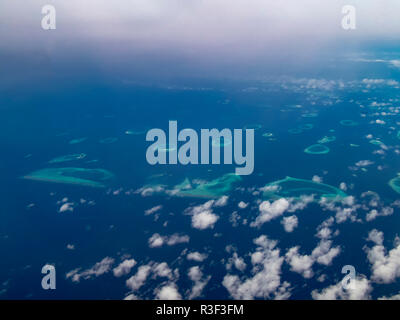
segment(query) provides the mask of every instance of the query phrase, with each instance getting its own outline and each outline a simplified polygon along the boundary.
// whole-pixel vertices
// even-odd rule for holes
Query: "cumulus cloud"
[[[394,209],[390,207],[384,207],[379,211],[376,209],[374,209],[370,210],[366,216],[366,221],[371,221],[375,219],[379,216],[388,216],[393,214],[394,213]]]
[[[157,233],[155,233],[150,237],[148,241],[150,249],[151,248],[155,248],[163,246],[165,244],[169,246],[172,246],[178,244],[184,243],[188,243],[190,239],[189,236],[185,235],[173,234],[169,236],[163,236]]]
[[[238,207],[241,209],[245,209],[248,205],[249,204],[242,201],[241,200],[238,204]]]
[[[292,216],[286,217],[283,218],[281,222],[284,227],[284,230],[289,233],[294,231],[293,230],[298,226],[298,220],[297,216],[293,215]]]
[[[386,297],[388,296],[384,296],[377,299],[380,300],[400,300],[400,293],[390,296]]]
[[[245,263],[243,258],[239,257],[237,253],[235,252],[234,252],[232,257],[230,258],[229,259],[227,264],[226,267],[229,270],[231,270],[232,266],[233,266],[238,270],[243,272],[246,268],[246,263]]]
[[[393,283],[400,275],[400,244],[396,242],[394,248],[388,251],[383,245],[383,233],[375,229],[369,233],[368,240],[372,241],[376,244],[371,248],[366,247],[367,257],[371,265],[371,271],[372,273],[371,280],[378,283]]]
[[[330,240],[321,240],[319,244],[312,252],[312,257],[317,260],[316,261],[317,263],[328,266],[332,263],[332,261],[340,252],[341,251],[339,246],[335,247],[331,247],[332,245],[332,241]]]
[[[284,198],[282,198],[272,202],[272,203],[268,201],[263,201],[259,206],[259,212],[260,212],[255,221],[250,224],[253,227],[259,227],[265,223],[270,221],[271,220],[280,216],[287,210],[288,210],[290,204],[289,201]]]
[[[156,186],[148,187],[150,186],[145,186],[143,187],[138,189],[133,193],[139,194],[143,197],[147,197],[151,196],[155,194],[164,192],[165,190],[163,186]]]
[[[190,268],[188,272],[188,276],[194,283],[194,284],[188,296],[188,299],[193,299],[198,297],[201,296],[203,290],[208,283],[211,278],[211,276],[204,277],[202,272],[198,266],[195,266]]]
[[[215,224],[219,218],[216,214],[213,213],[212,209],[216,204],[216,200],[211,200],[204,203],[204,204],[189,208],[185,210],[186,214],[192,215],[192,227],[197,229],[202,230],[210,228],[213,228]]]
[[[355,165],[358,167],[364,167],[369,166],[373,164],[374,164],[374,162],[369,160],[362,160],[358,161]]]
[[[58,211],[59,213],[72,212],[74,211],[74,205],[76,205],[72,202],[68,202],[63,204],[62,204]]]
[[[163,263],[155,263],[152,267],[153,277],[155,278],[160,277],[164,277],[169,279],[172,280],[174,276],[172,269],[170,268],[166,262],[161,262]]]
[[[295,246],[297,247],[293,247],[285,254],[286,262],[291,266],[291,270],[295,272],[300,273],[305,278],[311,278],[313,275],[312,266],[314,262],[314,260],[311,256],[307,255],[303,255],[299,254],[299,246]]]
[[[147,210],[145,210],[145,215],[150,215],[161,210],[163,206],[162,205],[158,205],[156,206],[151,208]]]
[[[156,299],[161,300],[181,300],[182,298],[181,294],[179,292],[176,284],[175,283],[171,283],[164,286],[159,289],[156,289],[155,294],[156,292]]]
[[[71,271],[66,274],[67,279],[72,278],[70,279],[74,282],[80,282],[81,279],[87,280],[92,278],[94,277],[98,277],[110,271],[113,264],[114,263],[114,259],[109,257],[106,257],[99,262],[98,262],[93,266],[92,267],[81,272],[80,273],[80,268]]]
[[[265,299],[273,297],[281,299],[289,298],[290,294],[290,290],[288,282],[281,283],[281,268],[284,258],[280,255],[280,251],[277,247],[277,241],[271,240],[264,235],[254,239],[254,243],[258,246],[255,252],[251,253],[251,260],[253,267],[250,278],[239,278],[239,276],[230,274],[226,275],[223,280],[223,285],[234,299],[247,299],[263,298]]]
[[[347,197],[334,201],[324,198],[322,198],[319,202],[323,210],[327,210],[332,211],[336,213],[335,218],[337,223],[343,223],[348,220],[357,221],[357,210],[361,207],[356,202],[354,196],[347,196]]]
[[[370,299],[370,294],[372,290],[372,287],[369,280],[363,277],[359,277],[354,280],[354,288],[350,288],[344,289],[341,282],[323,289],[321,291],[313,290],[311,294],[313,299],[318,300],[363,300]]]
[[[136,261],[133,259],[127,259],[123,261],[117,266],[117,267],[113,269],[113,272],[114,276],[119,277],[120,277],[129,273],[134,266],[136,265]]]
[[[303,255],[299,253],[300,247],[296,246],[289,249],[285,256],[285,260],[290,266],[292,271],[299,273],[305,278],[311,278],[314,274],[312,267],[315,263],[321,264],[327,266],[331,264],[333,259],[340,253],[340,247],[332,247],[332,240],[321,240],[317,246],[315,247],[310,255]]]
[[[333,217],[329,217],[329,218],[322,222],[317,228],[317,232],[316,237],[320,238],[321,239],[329,239],[333,237],[334,236],[339,234],[339,231],[337,230],[333,233],[331,229],[333,225],[335,220]]]
[[[161,277],[166,278],[171,281],[177,278],[177,276],[171,269],[166,262],[158,263],[153,262],[149,262],[148,264],[140,266],[137,271],[135,275],[131,276],[130,278],[126,280],[126,285],[130,290],[134,292],[138,290],[145,284],[147,279],[152,275],[152,279],[157,279],[155,278]]]
[[[190,260],[198,262],[202,262],[203,261],[207,258],[207,254],[202,254],[198,252],[191,252],[187,254],[187,259]]]
[[[193,215],[192,220],[192,227],[197,228],[195,229],[203,230],[209,228],[213,228],[219,217],[213,213],[206,211]]]
[[[367,240],[371,241],[378,245],[382,245],[383,244],[384,236],[383,232],[376,230],[378,229],[374,229],[369,232]]]
[[[227,196],[223,196],[220,198],[216,201],[215,201],[214,205],[217,207],[222,207],[227,205],[229,197]]]
[[[141,265],[135,275],[126,280],[126,286],[132,290],[132,291],[136,291],[137,290],[141,287],[143,286],[151,271],[151,266],[149,265],[143,265],[142,267]]]
[[[323,180],[322,177],[315,175],[314,175],[312,179],[312,181],[318,183],[322,183]]]

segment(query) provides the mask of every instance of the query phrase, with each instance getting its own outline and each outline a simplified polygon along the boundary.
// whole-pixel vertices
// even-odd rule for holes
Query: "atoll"
[[[358,122],[351,120],[341,120],[340,123],[341,125],[346,126],[357,126],[358,124]]]
[[[400,173],[398,176],[394,178],[389,181],[389,184],[392,189],[398,193],[400,193]]]
[[[105,183],[111,180],[115,176],[110,172],[103,169],[92,169],[69,167],[64,168],[47,168],[35,171],[27,175],[22,177],[24,179],[56,183],[71,184],[93,187],[102,188],[106,186]]]
[[[329,153],[330,149],[325,145],[319,144],[315,144],[308,147],[304,150],[305,153],[312,154],[325,154]]]
[[[54,158],[48,162],[48,163],[52,164],[66,162],[80,160],[86,158],[86,154],[85,153],[82,153],[78,154],[74,154],[66,155]]]
[[[290,177],[286,177],[285,179],[279,180],[268,184],[262,189],[264,190],[263,195],[263,199],[278,199],[283,197],[288,198],[301,199],[302,196],[314,196],[314,200],[318,200],[322,198],[330,199],[343,198],[348,196],[341,190],[332,186],[310,180],[299,179]]]
[[[319,140],[318,141],[319,144],[323,144],[332,142],[336,140],[336,137],[334,136],[325,136]]]

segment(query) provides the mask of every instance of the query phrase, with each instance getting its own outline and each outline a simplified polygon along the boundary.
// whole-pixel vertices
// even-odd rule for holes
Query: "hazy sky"
[[[152,64],[154,68],[174,67],[178,69],[196,62],[198,68],[205,67],[213,68],[217,65],[242,66],[247,69],[257,61],[261,63],[288,59],[294,63],[298,60],[310,61],[332,51],[345,52],[349,45],[357,47],[363,43],[390,39],[397,42],[400,37],[400,0],[228,0],[44,0],[1,0],[0,5],[0,54],[22,55],[34,52],[59,61],[64,57],[70,60],[74,57],[84,56],[93,63],[101,64],[105,68],[124,62],[142,61],[142,67]],[[57,29],[49,31],[41,30],[41,7],[46,4],[53,4],[57,11]],[[355,5],[357,12],[357,30],[348,31],[341,29],[342,9],[343,5]]]

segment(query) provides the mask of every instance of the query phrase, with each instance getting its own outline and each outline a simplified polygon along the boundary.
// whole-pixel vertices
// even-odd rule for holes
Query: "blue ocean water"
[[[131,293],[142,299],[153,299],[161,286],[174,282],[181,296],[187,298],[193,284],[187,276],[190,267],[200,264],[203,274],[211,276],[199,297],[209,299],[233,298],[222,283],[226,274],[239,274],[243,281],[252,276],[251,252],[255,250],[253,240],[261,235],[277,240],[281,256],[294,246],[300,246],[302,254],[310,254],[320,241],[315,235],[320,224],[335,213],[312,202],[303,209],[293,212],[300,222],[293,232],[284,232],[280,216],[256,228],[249,225],[259,214],[261,194],[253,192],[271,182],[290,177],[310,180],[316,175],[325,183],[338,188],[344,181],[347,195],[355,197],[354,220],[349,219],[342,223],[337,222],[332,229],[339,231],[332,238],[333,244],[340,247],[340,253],[327,265],[314,263],[313,267],[314,277],[307,278],[292,270],[289,262],[283,262],[280,274],[281,280],[290,283],[290,299],[310,299],[312,290],[321,290],[342,280],[341,268],[345,265],[354,265],[358,273],[371,279],[372,273],[365,249],[369,232],[373,229],[384,231],[384,245],[391,249],[398,233],[398,206],[393,205],[399,196],[387,183],[399,173],[398,153],[400,142],[397,136],[399,119],[399,70],[387,66],[356,62],[346,62],[350,70],[358,70],[357,75],[331,71],[316,77],[301,74],[285,77],[228,80],[190,79],[151,84],[127,83],[114,78],[82,77],[76,83],[55,77],[46,82],[2,91],[0,133],[2,181],[0,199],[1,214],[0,235],[0,299],[121,299]],[[163,192],[145,196],[139,192],[151,176],[160,175],[171,185],[176,185],[186,178],[210,181],[234,171],[235,165],[148,165],[145,156],[147,146],[144,133],[153,128],[168,129],[168,120],[177,120],[179,129],[192,128],[198,131],[203,128],[243,128],[250,125],[261,125],[255,132],[255,168],[252,175],[246,176],[226,194],[230,198],[225,206],[213,209],[219,218],[214,227],[202,230],[194,229],[186,209],[206,203],[207,199],[174,196]],[[116,176],[104,188],[21,179],[35,170],[58,166],[107,169]],[[65,276],[73,269],[87,270],[105,257],[114,258],[113,268],[129,256],[138,262],[126,276],[116,278],[110,269],[76,282]],[[139,266],[163,261],[180,274],[172,279],[149,277],[138,291],[127,288],[126,280],[137,272]],[[383,206],[393,206],[393,214],[366,222],[365,215],[374,208],[361,195],[368,191],[375,191],[380,196],[379,212]],[[190,242],[153,248],[149,247],[149,238],[156,233],[163,235],[182,234],[190,237]],[[41,267],[47,263],[55,265],[57,274],[57,290],[46,291],[41,288]],[[319,155],[306,154],[303,150],[325,136],[335,136],[337,140],[327,143],[330,153]],[[399,284],[396,280],[386,284],[373,282],[372,298],[399,293]],[[227,264],[234,251],[248,264],[245,270],[228,269]],[[84,159],[58,164],[48,164],[50,160],[60,156],[85,153]],[[185,258],[189,251],[206,252],[208,258],[199,264]],[[155,215],[145,215],[145,211],[160,204],[163,208]],[[59,212],[63,203],[73,203],[73,211]],[[351,120],[357,123],[354,127],[341,125],[341,120]],[[233,211],[240,216],[238,225],[232,222]],[[237,209],[240,200],[248,204],[247,209]],[[290,129],[309,127],[295,134]],[[369,143],[376,138],[385,146]],[[253,298],[275,298],[273,294]],[[357,163],[364,160],[371,162],[365,166]],[[375,83],[364,79],[385,79]],[[320,275],[325,275],[325,281],[317,281]],[[377,124],[375,119],[382,119],[385,124]],[[83,139],[78,143],[69,143],[76,139]],[[127,129],[136,133],[127,135]]]

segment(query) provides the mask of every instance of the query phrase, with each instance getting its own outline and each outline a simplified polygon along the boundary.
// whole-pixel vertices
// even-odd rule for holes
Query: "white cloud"
[[[145,215],[150,215],[162,209],[163,206],[162,205],[158,205],[156,206],[151,208],[147,210],[145,210]]]
[[[193,299],[198,297],[201,296],[202,292],[204,288],[208,283],[212,276],[208,276],[203,278],[203,274],[199,267],[195,266],[190,268],[188,272],[188,276],[194,283],[194,284],[189,294],[188,299]]]
[[[280,250],[276,248],[277,242],[269,239],[264,235],[263,235],[253,240],[257,246],[256,251],[251,254],[251,258],[253,266],[252,272],[252,276],[248,278],[240,278],[236,275],[227,274],[223,280],[223,285],[234,299],[242,299],[269,298],[273,297],[281,299],[288,298],[290,295],[289,283],[285,282],[281,284],[281,268],[284,258],[280,256]]]
[[[342,182],[341,181],[339,188],[344,191],[347,191],[347,187],[346,183]]]
[[[153,262],[149,262],[148,264],[140,266],[137,271],[135,275],[131,276],[130,278],[126,280],[126,286],[132,290],[132,291],[136,291],[142,287],[145,283],[149,276],[152,275],[152,279],[157,279],[155,278],[162,277],[170,279],[168,280],[173,280],[179,276],[179,274],[175,274],[171,269],[166,262],[158,263]]]
[[[378,300],[400,300],[400,293],[399,293],[397,294],[396,294],[392,296],[387,297],[385,296],[378,298]]]
[[[217,200],[214,205],[217,207],[221,207],[226,206],[229,198],[228,196],[223,196]]]
[[[331,211],[336,212],[335,218],[337,223],[342,223],[348,220],[356,221],[356,216],[357,210],[361,205],[356,204],[354,196],[349,196],[341,199],[338,198],[337,201],[331,201],[323,197],[319,202],[319,203],[323,209]]]
[[[307,255],[302,255],[298,253],[300,246],[295,246],[297,247],[293,247],[285,254],[286,262],[291,266],[291,270],[295,272],[300,273],[305,278],[310,278],[313,276],[312,265],[314,264],[314,260],[311,256]]]
[[[321,240],[318,244],[313,250],[311,255],[301,255],[299,252],[300,247],[298,246],[290,248],[286,254],[285,257],[286,262],[291,266],[291,270],[295,272],[299,273],[305,278],[311,278],[314,274],[312,267],[315,263],[321,264],[327,266],[331,264],[333,259],[340,253],[340,247],[332,247],[332,240]]]
[[[198,262],[200,262],[204,261],[207,257],[207,255],[206,254],[202,254],[198,252],[192,252],[187,254],[187,259],[190,260]]]
[[[164,237],[157,233],[155,233],[150,237],[148,241],[149,245],[149,247],[154,248],[163,246],[164,242]]]
[[[177,284],[172,283],[164,286],[160,289],[156,289],[156,299],[161,300],[181,300],[182,298],[180,294],[176,285]]]
[[[114,267],[113,272],[114,276],[119,277],[120,277],[129,273],[134,266],[136,265],[136,261],[133,259],[127,259],[122,262],[115,268]]]
[[[366,216],[366,221],[371,221],[375,219],[376,217],[381,216],[388,216],[393,214],[394,213],[394,209],[390,207],[384,207],[379,211],[376,209],[372,209]]]
[[[134,294],[130,294],[128,295],[123,299],[126,300],[139,300],[139,298]]]
[[[210,228],[213,228],[215,224],[219,218],[216,214],[213,213],[212,208],[215,204],[215,200],[211,200],[204,203],[204,204],[188,208],[185,211],[186,214],[192,215],[192,227],[197,229],[202,230]]]
[[[377,245],[381,245],[383,244],[384,236],[383,232],[376,230],[378,229],[374,229],[369,232],[367,240],[374,242]]]
[[[271,220],[280,216],[287,210],[288,210],[290,203],[285,198],[281,198],[272,202],[272,203],[268,201],[264,201],[259,205],[259,209],[260,213],[257,217],[255,221],[250,224],[253,227],[259,227],[265,223],[270,221]]]
[[[286,217],[283,218],[281,222],[284,227],[285,231],[289,233],[293,231],[298,225],[298,220],[297,216],[293,215],[292,216]]]
[[[330,286],[320,291],[316,290],[312,291],[312,298],[316,300],[363,300],[370,299],[370,294],[372,290],[372,287],[368,279],[359,277],[353,280],[354,282],[354,288],[344,289],[341,282]]]
[[[312,179],[312,181],[318,183],[322,183],[323,181],[322,177],[315,175],[314,175]]]
[[[192,216],[192,227],[197,228],[195,229],[203,230],[209,228],[213,228],[219,217],[213,213],[209,211],[206,211],[199,213]]]
[[[327,266],[331,264],[333,259],[340,253],[340,247],[331,247],[333,241],[329,240],[321,240],[319,244],[312,252],[312,257],[317,260],[315,261],[318,263]]]
[[[166,243],[168,246],[172,246],[178,244],[184,243],[188,243],[190,239],[189,236],[185,235],[173,234],[171,236],[167,237],[166,242]]]
[[[241,200],[238,204],[238,207],[241,209],[245,209],[248,205],[249,204],[242,201]]]
[[[74,203],[72,202],[68,202],[61,205],[61,206],[58,211],[60,213],[69,212],[73,212],[74,210]]]
[[[321,239],[328,239],[330,238],[332,233],[331,229],[330,229],[327,227],[322,227],[324,228],[319,229],[316,236]]]
[[[400,275],[400,244],[396,242],[394,248],[389,251],[383,246],[383,233],[378,231],[375,229],[369,233],[368,240],[374,241],[375,245],[371,248],[365,248],[367,253],[367,257],[372,266],[372,273],[371,280],[372,280],[378,283],[393,283]]]
[[[372,165],[375,162],[373,162],[369,160],[361,160],[359,161],[355,164],[355,165],[359,167],[364,167]]]
[[[232,266],[233,266],[238,270],[243,272],[246,268],[246,263],[245,263],[243,258],[239,257],[237,253],[235,252],[234,252],[232,257],[230,258],[229,259],[227,264],[226,267],[229,270],[231,270]]]
[[[99,262],[98,262],[92,267],[81,272],[78,271],[81,269],[76,269],[71,271],[66,274],[66,279],[70,278],[74,282],[78,282],[82,279],[86,280],[94,277],[98,277],[110,271],[112,266],[114,262],[114,258],[106,257]]]
[[[126,286],[132,290],[132,291],[136,291],[137,290],[144,285],[144,284],[146,280],[150,274],[151,270],[152,269],[150,265],[143,265],[142,267],[141,265],[135,275],[126,280]]]
[[[182,243],[188,243],[190,239],[189,236],[185,235],[173,234],[169,236],[163,236],[157,233],[155,233],[150,237],[148,241],[150,249],[151,248],[155,248],[163,246],[165,244],[169,246],[171,246]]]
[[[173,271],[171,270],[166,262],[161,262],[163,263],[157,263],[153,265],[152,270],[154,277],[165,277],[170,279],[171,281],[173,278]]]

